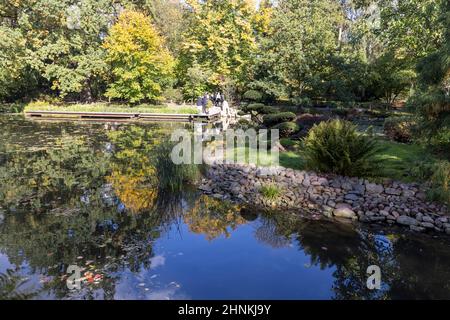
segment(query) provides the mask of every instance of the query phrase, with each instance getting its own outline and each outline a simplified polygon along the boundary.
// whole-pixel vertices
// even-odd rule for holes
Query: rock
[[[425,229],[424,227],[416,226],[414,225],[410,225],[410,229],[413,231],[419,232],[423,232]]]
[[[381,194],[384,190],[383,186],[378,184],[368,183],[367,183],[365,187],[366,191],[366,193],[371,194]]]
[[[198,189],[205,192],[206,193],[211,193],[212,191],[212,187],[209,185],[202,185],[198,187]]]
[[[423,216],[422,219],[423,223],[424,222],[434,223],[434,219],[429,216]]]
[[[379,213],[383,216],[388,216],[389,214],[389,212],[384,210],[380,210],[380,212]]]
[[[422,226],[426,228],[434,228],[434,224],[429,222],[422,222],[421,225]]]
[[[347,200],[356,201],[360,198],[358,195],[352,193],[348,193],[350,194],[345,195],[345,199]]]
[[[384,221],[386,217],[382,216],[373,216],[369,217],[369,220],[374,222],[383,221]]]
[[[397,217],[396,221],[398,224],[407,225],[416,225],[418,224],[417,220],[411,217],[404,215]]]
[[[333,215],[336,217],[344,218],[355,219],[357,218],[357,216],[353,210],[347,207],[338,207],[340,208],[336,208],[333,212]]]
[[[353,187],[353,192],[356,194],[360,195],[364,195],[365,191],[365,186],[362,184],[355,184]]]
[[[401,195],[401,190],[400,190],[393,188],[386,188],[384,192],[387,194],[392,195]]]
[[[413,198],[415,194],[415,192],[411,190],[405,189],[407,190],[403,190],[401,194],[404,197],[409,198]]]

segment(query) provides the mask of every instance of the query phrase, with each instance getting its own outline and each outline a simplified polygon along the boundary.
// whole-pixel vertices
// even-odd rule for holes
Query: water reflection
[[[200,177],[201,168],[190,166],[172,166],[168,156],[171,146],[167,139],[171,130],[180,125],[166,124],[131,125],[66,123],[36,123],[17,118],[0,117],[1,132],[0,149],[0,275],[0,298],[80,299],[109,299],[250,298],[295,299],[308,298],[333,299],[448,298],[450,291],[450,260],[449,241],[424,235],[406,236],[392,230],[385,234],[380,231],[323,221],[308,221],[291,214],[279,212],[265,213],[200,195],[190,183]],[[82,290],[68,291],[65,280],[67,266],[79,265],[87,275]],[[367,267],[374,264],[382,268],[383,290],[373,291],[366,288]]]

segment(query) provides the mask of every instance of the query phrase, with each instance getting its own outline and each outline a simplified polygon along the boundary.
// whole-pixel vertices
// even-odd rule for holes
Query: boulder
[[[344,206],[340,206],[335,209],[334,208],[333,214],[335,217],[352,219],[356,219],[357,217],[357,216],[353,210],[348,207]]]
[[[385,191],[386,194],[393,195],[401,195],[402,191],[398,189],[394,188],[386,188]]]
[[[384,190],[383,186],[378,184],[371,183],[367,183],[366,186],[366,193],[371,194],[381,194]]]

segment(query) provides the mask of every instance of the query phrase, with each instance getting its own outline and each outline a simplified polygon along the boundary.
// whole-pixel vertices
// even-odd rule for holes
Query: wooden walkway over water
[[[218,111],[207,114],[179,114],[157,113],[127,113],[105,112],[73,112],[51,111],[27,111],[24,115],[30,118],[58,120],[88,120],[119,121],[155,121],[178,122],[192,122],[196,121],[203,122],[208,122],[215,121],[221,118],[221,113]]]

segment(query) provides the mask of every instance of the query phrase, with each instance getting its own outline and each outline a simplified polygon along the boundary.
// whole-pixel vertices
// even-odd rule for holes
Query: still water
[[[174,167],[168,160],[170,132],[183,124],[118,124],[67,122],[35,122],[16,116],[0,116],[0,298],[45,299],[395,299],[415,298],[450,299],[450,239],[423,235],[404,234],[392,229],[382,231],[365,227],[304,219],[295,214],[278,212],[262,212],[203,196],[191,184],[201,176],[201,167]],[[382,285],[380,290],[368,290],[366,268],[377,264],[382,270]],[[82,289],[68,290],[66,268],[73,265],[81,269]]]

